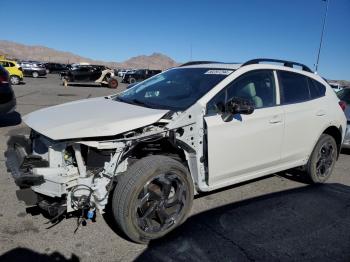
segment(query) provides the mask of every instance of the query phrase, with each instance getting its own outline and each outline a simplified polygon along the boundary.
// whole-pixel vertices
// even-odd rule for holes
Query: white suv
[[[346,118],[339,104],[339,100],[326,81],[302,64],[286,61],[267,59],[258,59],[239,64],[193,62],[168,70],[113,96],[78,101],[39,110],[23,118],[32,131],[29,139],[15,137],[10,139],[7,164],[20,188],[31,188],[31,197],[26,193],[25,200],[31,204],[36,204],[56,218],[79,209],[84,219],[93,219],[96,211],[105,212],[107,203],[111,200],[113,214],[118,225],[131,240],[142,243],[161,237],[185,221],[190,211],[194,195],[297,167],[302,167],[311,183],[323,183],[329,178],[336,162],[346,129]]]

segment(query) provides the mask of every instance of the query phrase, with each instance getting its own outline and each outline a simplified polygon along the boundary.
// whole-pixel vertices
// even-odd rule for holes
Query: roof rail
[[[220,62],[214,61],[189,61],[191,62],[187,62],[179,66],[180,67],[194,65],[207,64],[218,63]]]
[[[241,65],[243,66],[255,64],[258,64],[262,62],[267,62],[280,63],[287,67],[289,67],[293,68],[293,66],[299,66],[303,69],[302,70],[312,73],[314,72],[307,66],[303,64],[296,62],[284,60],[275,59],[263,58],[259,58],[257,59],[253,59],[248,61]]]

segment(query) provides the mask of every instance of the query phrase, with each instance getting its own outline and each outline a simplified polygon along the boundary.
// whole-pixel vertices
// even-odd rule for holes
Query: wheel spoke
[[[156,210],[157,202],[152,202],[151,204],[142,215],[140,218],[143,219],[148,218],[148,217],[153,215],[155,210]]]
[[[161,196],[157,193],[153,191],[149,191],[149,200],[153,201],[157,201],[161,200]]]
[[[141,207],[148,201],[150,193],[146,193],[142,198],[138,200],[138,206]]]
[[[166,212],[164,208],[159,208],[156,212],[156,213],[161,225],[164,225],[167,221],[169,217],[169,216]]]
[[[164,199],[168,199],[169,195],[171,191],[171,181],[170,181],[166,178],[163,176],[161,176],[158,180],[161,184],[162,198]]]

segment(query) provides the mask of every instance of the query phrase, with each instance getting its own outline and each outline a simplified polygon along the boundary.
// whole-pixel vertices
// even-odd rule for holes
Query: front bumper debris
[[[8,143],[8,149],[5,155],[7,159],[6,162],[7,169],[12,175],[14,179],[16,184],[21,188],[30,188],[28,187],[39,185],[45,182],[43,176],[33,174],[31,169],[38,167],[48,167],[49,165],[48,161],[44,160],[39,156],[33,155],[29,155],[27,150],[30,144],[29,140],[24,137],[11,137]]]

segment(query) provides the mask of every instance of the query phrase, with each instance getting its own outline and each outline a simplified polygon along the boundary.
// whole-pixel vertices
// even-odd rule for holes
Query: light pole
[[[321,50],[323,41],[323,37],[326,25],[326,22],[328,13],[329,1],[331,0],[321,0],[325,2],[326,2],[326,8],[323,20],[323,26],[321,36],[320,43],[318,51],[317,59],[315,67],[315,73],[317,73],[318,69],[319,62]]]

